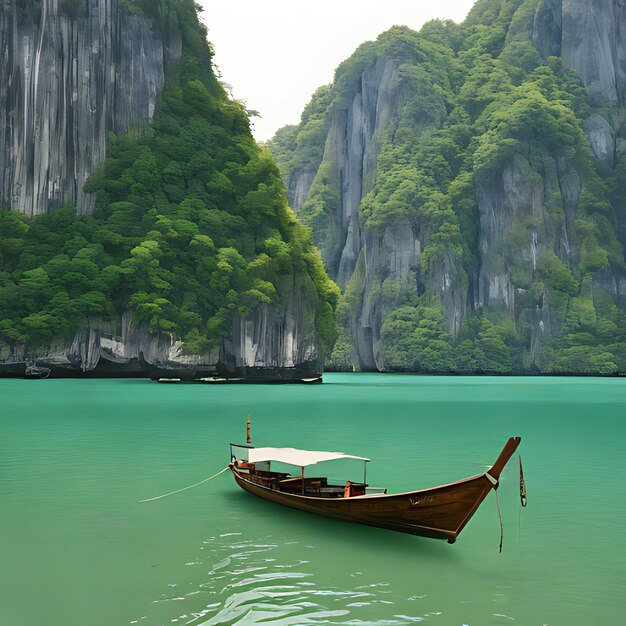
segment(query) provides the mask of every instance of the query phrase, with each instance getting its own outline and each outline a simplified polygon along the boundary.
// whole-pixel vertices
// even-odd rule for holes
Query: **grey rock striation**
[[[121,133],[146,127],[153,117],[159,94],[163,87],[167,68],[176,64],[181,55],[181,42],[165,40],[154,33],[145,17],[131,14],[114,0],[100,0],[84,3],[76,16],[65,13],[57,0],[41,0],[39,14],[27,20],[18,0],[3,0],[0,13],[0,41],[4,45],[0,61],[0,136],[4,137],[0,149],[0,204],[31,216],[47,212],[68,203],[75,203],[80,214],[93,211],[95,199],[83,191],[85,181],[106,156],[107,137],[110,132]]]

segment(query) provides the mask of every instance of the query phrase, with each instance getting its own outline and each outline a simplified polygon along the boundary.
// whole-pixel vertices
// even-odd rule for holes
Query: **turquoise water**
[[[0,380],[0,626],[108,626],[130,624],[433,624],[449,626],[505,624],[610,626],[624,623],[626,573],[623,525],[626,518],[625,379],[425,377],[334,373],[321,385],[166,385],[134,380]],[[228,473],[187,492],[144,505],[135,502],[202,480],[228,464],[228,442],[245,442],[245,414],[251,413],[254,444],[338,450],[371,457],[367,482],[396,491],[432,486],[477,473],[492,464],[509,435],[520,435],[529,504],[525,510],[519,506],[517,457],[505,468],[499,493],[504,525],[504,553],[498,554],[499,528],[495,498],[490,495],[454,545],[320,518],[273,505],[240,491]],[[361,465],[343,467],[359,476]]]

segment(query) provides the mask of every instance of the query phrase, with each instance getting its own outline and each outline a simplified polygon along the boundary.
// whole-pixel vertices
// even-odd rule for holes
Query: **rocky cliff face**
[[[396,308],[408,305],[421,307],[435,296],[445,313],[446,331],[458,337],[464,320],[476,314],[514,321],[523,349],[515,368],[520,371],[542,369],[540,350],[571,327],[572,305],[560,303],[561,292],[550,287],[559,262],[579,277],[590,271],[595,290],[606,290],[619,300],[623,283],[623,253],[615,239],[624,202],[614,197],[600,233],[584,230],[595,219],[591,205],[609,206],[597,194],[596,169],[606,180],[621,176],[619,166],[626,151],[624,117],[626,8],[619,0],[541,0],[518,3],[478,2],[463,26],[429,24],[415,39],[393,30],[359,49],[336,73],[334,98],[328,108],[324,153],[314,179],[296,144],[291,163],[280,150],[291,201],[314,232],[328,270],[345,291],[350,309],[348,333],[352,344],[352,368],[385,370],[391,368],[383,334],[385,321]],[[536,67],[554,67],[555,76],[566,76],[550,57],[558,56],[577,73],[587,91],[588,109],[577,114],[595,159],[583,142],[562,150],[564,139],[550,145],[538,134],[523,133],[523,124],[532,125],[545,101],[525,105],[524,75],[530,90]],[[513,95],[501,98],[507,110],[528,105],[528,121],[520,123],[505,114],[488,126],[493,104],[506,89]],[[435,75],[433,59],[438,47],[420,55],[422,41],[448,46],[446,79]],[[588,251],[598,243],[611,251],[612,261],[588,262]],[[456,213],[445,230],[434,216],[436,210],[445,212],[448,206]],[[308,135],[310,125],[304,120],[297,137]],[[414,177],[410,193],[401,193],[401,187]],[[444,136],[450,146],[431,147]],[[438,196],[424,190],[431,186],[444,193]],[[501,137],[497,158],[490,151]],[[572,289],[567,298],[583,298]],[[442,158],[430,161],[435,149]],[[543,85],[543,97],[553,98]],[[349,87],[345,75],[353,71]],[[482,161],[489,152],[489,165]]]
[[[334,111],[326,144],[324,159],[333,163],[333,167],[339,171],[341,176],[339,203],[341,210],[334,228],[334,239],[332,247],[326,250],[328,261],[339,284],[344,286],[354,272],[358,256],[363,246],[358,218],[359,206],[362,198],[372,189],[382,137],[397,109],[396,99],[400,97],[401,80],[398,75],[398,65],[389,59],[380,58],[364,71],[350,103],[344,108],[338,108]]]
[[[561,6],[555,2],[556,15],[561,10],[561,55],[565,63],[577,71],[588,90],[592,103],[597,104],[610,103],[622,109],[625,103],[626,87],[626,41],[623,36],[626,25],[626,6],[619,0],[597,0],[593,2],[587,2],[583,0],[562,0]]]
[[[151,121],[168,67],[175,66],[181,55],[181,39],[171,41],[156,35],[145,17],[129,13],[114,0],[98,0],[79,5],[75,15],[69,14],[58,0],[41,0],[37,13],[28,20],[24,3],[17,0],[3,0],[0,15],[0,40],[4,48],[0,62],[0,131],[3,141],[0,147],[0,204],[31,216],[47,212],[68,203],[75,203],[80,214],[93,211],[95,198],[83,192],[84,182],[105,158],[108,134],[143,128]]]

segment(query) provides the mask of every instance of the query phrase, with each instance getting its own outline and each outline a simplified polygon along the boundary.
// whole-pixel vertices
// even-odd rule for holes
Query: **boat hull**
[[[264,484],[256,478],[241,471],[231,464],[230,468],[238,485],[247,492],[273,502],[299,510],[335,519],[363,524],[409,534],[432,538],[445,539],[453,543],[491,490],[497,488],[500,473],[519,443],[519,438],[511,438],[504,448],[499,458],[489,472],[437,487],[397,494],[370,495],[347,498],[328,498],[288,493]]]
[[[363,524],[409,534],[448,540],[453,542],[493,487],[485,474],[440,487],[400,494],[363,496],[350,498],[322,498],[286,493],[252,482],[235,468],[231,468],[237,484],[246,491],[270,501],[303,511],[335,519]]]

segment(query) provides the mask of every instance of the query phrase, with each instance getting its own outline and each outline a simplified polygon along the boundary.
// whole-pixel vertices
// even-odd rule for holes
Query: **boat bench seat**
[[[278,481],[278,484],[281,490],[288,491],[292,491],[298,493],[302,491],[302,477],[293,477]],[[327,477],[313,477],[304,479],[304,491],[318,491],[327,484]]]

